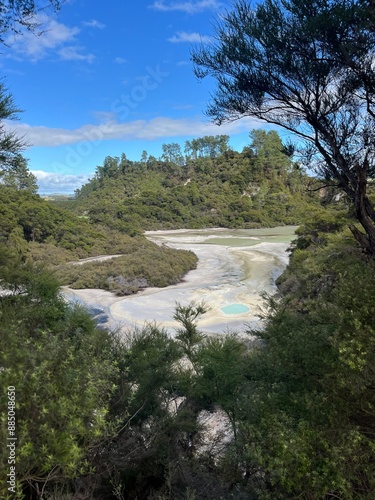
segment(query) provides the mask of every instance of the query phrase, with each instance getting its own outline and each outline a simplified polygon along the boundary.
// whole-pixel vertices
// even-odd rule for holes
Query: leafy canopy
[[[27,162],[20,152],[26,147],[26,143],[15,134],[17,133],[7,130],[4,120],[16,120],[20,111],[15,104],[13,96],[8,91],[4,83],[0,81],[0,183],[14,187],[19,190],[25,190],[35,193],[37,189],[36,180],[35,176],[27,169]]]
[[[353,226],[352,231],[362,247],[375,254],[375,211],[367,195],[367,181],[374,174],[375,142],[375,116],[374,112],[375,80],[373,57],[375,38],[373,5],[366,0],[266,0],[254,6],[244,1],[238,2],[216,28],[216,42],[195,51],[193,55],[197,77],[213,76],[218,82],[217,91],[207,112],[218,124],[247,116],[253,116],[270,123],[278,125],[297,135],[305,146],[300,150],[305,160],[325,178],[334,180],[349,197],[355,207],[356,217],[365,233]]]

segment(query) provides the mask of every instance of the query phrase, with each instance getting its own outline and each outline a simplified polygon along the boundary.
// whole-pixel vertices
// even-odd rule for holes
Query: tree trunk
[[[367,196],[367,168],[357,165],[356,170],[358,182],[356,187],[355,200],[356,217],[358,221],[362,226],[365,232],[363,233],[353,225],[350,226],[352,233],[360,245],[368,254],[375,255],[375,212]]]

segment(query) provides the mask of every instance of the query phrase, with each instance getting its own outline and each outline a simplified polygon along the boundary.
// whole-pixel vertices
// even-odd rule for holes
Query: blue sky
[[[140,0],[136,2],[87,0],[69,0],[57,15],[48,10],[38,15],[45,32],[37,37],[28,33],[20,37],[9,36],[0,56],[1,73],[6,79],[6,84],[23,112],[18,122],[9,122],[6,127],[14,129],[27,140],[30,145],[25,152],[31,171],[37,175],[41,193],[61,192],[71,193],[91,176],[107,155],[118,156],[124,153],[132,160],[139,160],[143,150],[157,157],[161,156],[163,143],[179,142],[182,146],[186,139],[205,135],[226,134],[231,135],[231,145],[240,151],[249,141],[248,134],[251,129],[261,127],[260,122],[247,118],[220,128],[211,124],[203,112],[216,84],[211,80],[198,81],[194,75],[190,58],[191,49],[199,43],[207,43],[212,35],[214,21],[230,3],[217,0],[171,1]]]

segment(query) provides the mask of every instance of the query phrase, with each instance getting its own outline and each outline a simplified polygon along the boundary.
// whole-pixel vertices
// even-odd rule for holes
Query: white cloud
[[[118,64],[123,64],[127,63],[127,60],[121,57],[116,57],[114,60],[115,63]]]
[[[75,46],[77,36],[80,32],[79,27],[70,27],[58,22],[51,17],[45,14],[38,14],[35,21],[43,27],[43,32],[38,36],[26,31],[19,35],[10,35],[5,41],[9,46],[10,50],[7,57],[14,58],[20,60],[30,60],[34,62],[41,60],[53,53],[59,54],[62,59],[85,60],[91,63],[94,56],[90,54],[87,55],[81,52],[83,48]]]
[[[85,54],[79,51],[84,50],[80,47],[74,46],[66,46],[68,47],[64,47],[58,51],[59,56],[64,60],[68,60],[87,61],[88,63],[92,63],[96,57],[92,54]]]
[[[157,117],[150,120],[139,120],[122,123],[114,121],[94,125],[88,124],[76,129],[51,128],[43,126],[33,126],[26,124],[16,124],[12,122],[6,122],[6,128],[15,132],[33,146],[51,147],[81,143],[77,148],[81,150],[91,149],[94,143],[109,140],[150,140],[184,136],[193,137],[207,135],[224,134],[233,135],[262,126],[259,121],[249,117],[220,126],[198,119],[186,118],[176,119],[165,117]]]
[[[86,26],[99,29],[103,29],[107,26],[99,21],[93,19],[93,20],[83,22],[83,25]]]
[[[195,43],[209,43],[212,39],[208,36],[200,35],[199,33],[195,32],[190,33],[186,32],[178,32],[172,37],[167,39],[169,42],[174,43],[182,43],[186,42]]]
[[[202,12],[205,10],[217,10],[223,5],[216,0],[198,0],[200,1],[173,2],[167,3],[163,1],[156,1],[149,7],[155,10],[167,12],[170,11],[181,11],[190,14],[194,14]]]
[[[30,170],[37,178],[37,183],[39,187],[39,192],[42,194],[53,193],[68,194],[72,194],[74,191],[82,186],[82,184],[86,183],[90,176],[84,175],[66,175],[54,173],[49,173],[44,171],[38,170]]]
[[[97,122],[102,123],[106,123],[115,121],[116,117],[116,115],[114,112],[110,111],[94,111],[92,114],[95,118]]]

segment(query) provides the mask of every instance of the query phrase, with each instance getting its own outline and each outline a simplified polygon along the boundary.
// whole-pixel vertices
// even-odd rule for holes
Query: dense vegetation
[[[248,115],[292,132],[299,142],[292,147],[310,167],[344,191],[353,204],[360,228],[352,225],[351,229],[359,244],[369,253],[375,253],[375,209],[368,197],[368,180],[374,177],[375,92],[373,56],[375,40],[373,2],[366,0],[265,0],[254,6],[245,0],[239,0],[230,11],[225,13],[215,27],[214,42],[202,45],[193,54],[196,75],[201,78],[212,75],[218,84],[208,108],[208,114],[219,124]]]
[[[203,306],[177,307],[175,316],[181,325],[174,340],[154,324],[129,333],[125,343],[109,332],[98,330],[85,311],[68,307],[59,297],[57,284],[49,275],[2,249],[1,284],[14,293],[0,299],[2,348],[0,362],[2,384],[17,386],[18,442],[17,489],[35,498],[66,499],[70,498],[105,499],[188,498],[269,499],[374,498],[375,370],[374,290],[375,276],[374,262],[364,255],[348,230],[337,222],[335,228],[325,220],[301,226],[288,270],[279,280],[280,297],[269,301],[269,316],[266,328],[256,334],[258,342],[252,343],[229,336],[206,337],[196,328]],[[202,410],[206,415],[219,410],[232,442],[225,446],[219,435],[208,440],[202,428]],[[4,447],[0,458],[4,467],[8,453]],[[1,428],[4,437],[6,422],[3,412]],[[6,394],[2,394],[2,408],[6,403]]]
[[[257,491],[261,498],[372,498],[375,491],[374,476],[374,379],[375,333],[373,320],[374,310],[373,300],[375,269],[373,260],[368,260],[354,243],[349,231],[326,233],[316,223],[314,229],[300,228],[301,236],[293,253],[288,271],[280,279],[281,301],[271,303],[267,328],[259,334],[266,347],[254,352],[250,358],[248,382],[239,411],[239,434],[246,447],[238,446],[235,453],[245,454],[245,460],[253,469],[254,478],[259,470],[264,472],[264,482]]]
[[[60,500],[120,500],[301,499],[373,500],[375,493],[375,263],[372,249],[373,161],[372,149],[373,51],[365,58],[373,33],[373,7],[369,2],[334,0],[282,2],[268,0],[250,12],[242,1],[236,14],[251,14],[249,21],[267,19],[273,8],[275,23],[290,9],[285,30],[267,30],[264,35],[271,60],[288,64],[287,77],[306,85],[331,75],[331,68],[339,71],[340,85],[325,87],[324,113],[326,130],[317,131],[315,146],[322,145],[339,121],[345,126],[328,146],[334,150],[327,167],[333,168],[341,160],[340,172],[326,170],[326,182],[337,181],[344,192],[332,198],[326,187],[320,204],[317,190],[307,199],[303,193],[309,181],[298,165],[293,164],[275,133],[253,132],[251,146],[240,154],[229,151],[225,138],[201,138],[186,143],[187,161],[176,145],[165,145],[161,161],[144,156],[140,163],[108,157],[93,180],[81,189],[74,207],[80,218],[40,199],[19,151],[19,142],[0,128],[2,179],[0,186],[0,439],[0,498]],[[287,270],[278,280],[279,294],[267,300],[268,314],[264,329],[243,340],[231,335],[206,336],[197,328],[205,305],[176,306],[175,317],[180,326],[173,339],[154,323],[129,331],[126,339],[97,327],[87,312],[62,300],[58,282],[46,265],[79,287],[74,271],[58,267],[62,262],[103,253],[125,253],[123,259],[100,265],[102,282],[117,284],[119,293],[128,293],[137,279],[151,280],[141,263],[146,255],[161,262],[156,279],[177,279],[194,261],[192,254],[176,254],[149,244],[137,232],[142,227],[174,227],[199,224],[200,216],[206,225],[248,226],[302,221]],[[242,77],[231,86],[243,99],[225,100],[240,113],[243,105],[262,106],[271,84],[282,94],[286,80],[269,79],[269,73],[251,74],[255,88],[246,85],[244,65],[233,65]],[[10,408],[16,412],[16,471],[10,475],[8,436]],[[203,416],[220,414],[225,436],[206,437]],[[322,58],[307,60],[305,50],[313,33],[318,40],[312,46],[331,58],[322,69]],[[241,45],[231,47],[229,62],[250,47]],[[165,276],[166,252],[176,276]],[[365,105],[359,111],[369,113],[368,120],[357,119],[358,101]],[[9,98],[3,93],[5,116],[12,114]],[[338,92],[343,100],[330,109],[330,98]],[[263,145],[269,140],[277,146],[270,157]],[[84,286],[95,278],[80,269]],[[302,119],[299,110],[290,123],[299,128]],[[14,2],[16,6],[34,7],[34,2]],[[253,43],[251,55],[265,55]],[[288,58],[288,48],[297,49],[295,58]],[[282,32],[294,42],[285,47]],[[226,30],[226,41],[239,30]],[[246,36],[257,34],[252,23]],[[115,276],[107,270],[107,265],[116,266]],[[95,199],[101,208],[95,211]]]
[[[299,224],[305,212],[319,210],[318,182],[307,176],[297,163],[292,162],[276,131],[257,130],[251,133],[251,144],[240,154],[229,149],[227,136],[206,137],[186,142],[187,156],[182,156],[179,145],[163,145],[163,156],[158,161],[144,153],[141,162],[130,162],[125,158],[106,158],[102,167],[98,167],[95,177],[78,191],[76,198],[67,202],[59,200],[53,203],[41,200],[35,193],[35,179],[28,173],[26,165],[18,155],[16,164],[5,171],[0,186],[0,234],[3,241],[18,249],[19,255],[49,265],[62,284],[77,288],[101,288],[121,295],[133,293],[148,286],[166,286],[180,281],[186,272],[196,266],[197,261],[193,253],[158,247],[140,235],[144,229],[217,226],[232,227],[257,227],[281,224]],[[72,266],[71,261],[106,254],[123,256],[103,262],[90,262],[80,266]]]
[[[109,397],[113,390],[117,369],[111,358],[111,343],[108,334],[96,329],[93,320],[82,310],[68,307],[60,295],[57,281],[42,269],[23,262],[16,253],[1,246],[1,286],[12,292],[1,297],[0,311],[1,359],[1,443],[8,443],[7,420],[7,387],[14,386],[16,393],[17,463],[17,486],[10,490],[8,461],[9,457],[9,448],[2,446],[0,465],[1,498],[22,498],[22,486],[31,485],[36,496],[41,496],[39,487],[48,477],[54,480],[71,477],[88,469],[85,455],[93,444],[99,441],[105,428],[105,415]]]
[[[7,246],[16,250],[19,257],[46,265],[52,269],[62,284],[78,288],[102,288],[122,295],[133,293],[147,286],[166,286],[180,281],[187,271],[196,267],[197,257],[191,252],[160,247],[140,235],[133,237],[105,227],[91,224],[84,218],[80,218],[64,210],[57,208],[25,189],[18,190],[11,186],[0,185],[0,238]],[[107,254],[124,256],[99,263],[93,262],[78,266],[72,265],[72,261],[88,257],[98,256]]]
[[[164,153],[159,160],[144,153],[141,162],[132,162],[124,155],[120,158],[107,157],[102,166],[97,167],[95,177],[78,191],[74,209],[78,214],[88,216],[92,222],[104,224],[115,229],[132,233],[144,229],[196,228],[213,227],[248,228],[300,223],[304,213],[318,204],[316,193],[307,191],[312,181],[298,163],[293,162],[276,131],[253,130],[250,136],[249,146],[240,153],[231,150],[228,145],[229,136],[210,136],[186,142],[184,157],[178,144],[164,144]]]
[[[155,287],[163,287],[180,282],[187,271],[196,268],[197,258],[193,252],[183,250],[177,251],[164,246],[160,247],[143,238],[136,238],[133,242],[125,246],[123,256],[101,262],[89,262],[79,266],[58,266],[55,273],[62,283],[66,284],[73,288],[101,288],[115,293],[119,295],[128,295],[150,286]]]

